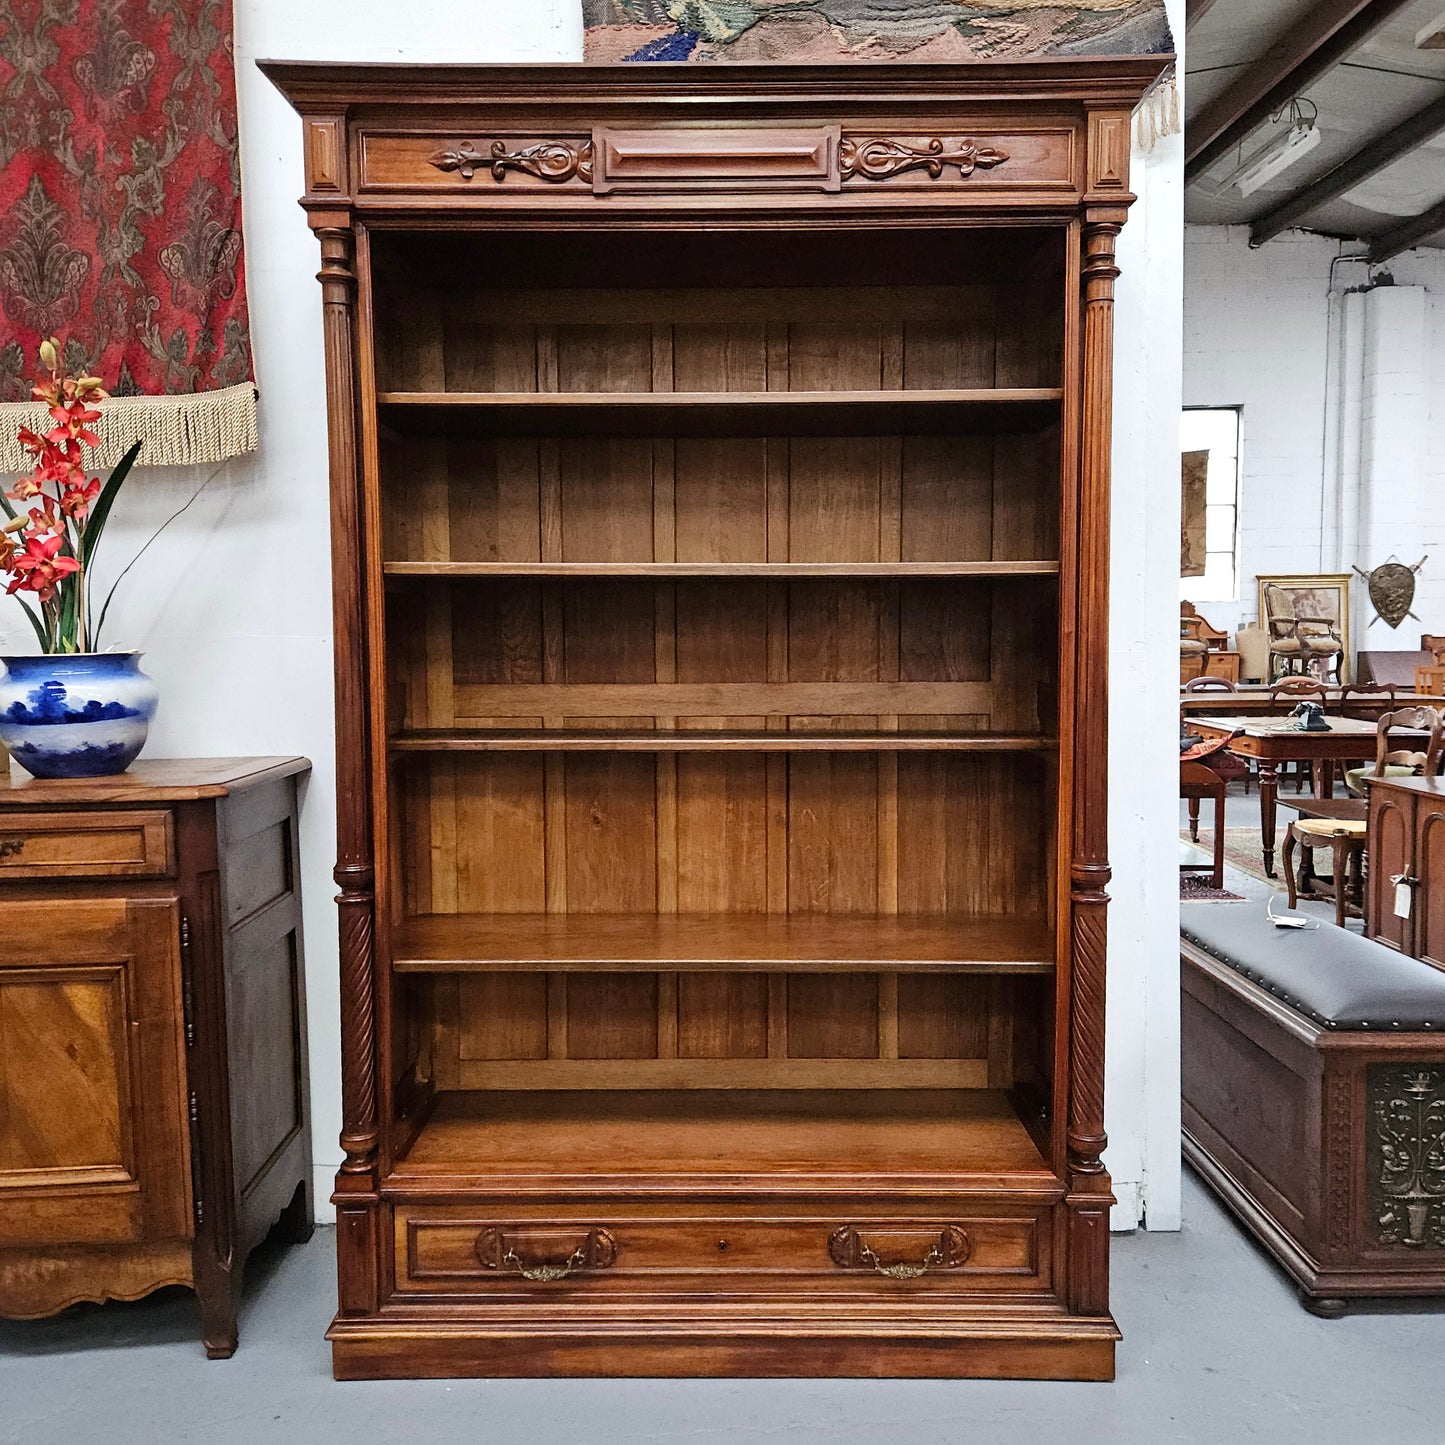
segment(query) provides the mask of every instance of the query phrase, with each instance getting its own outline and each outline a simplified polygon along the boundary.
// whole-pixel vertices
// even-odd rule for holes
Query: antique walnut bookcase
[[[1104,1170],[1105,669],[1114,250],[1127,208],[1130,111],[1163,62],[1132,58],[953,67],[377,67],[265,63],[305,122],[306,210],[322,250],[335,566],[345,1157],[337,1183],[341,1300],[331,1335],[339,1377],[487,1374],[746,1374],[1111,1376],[1116,1332],[1107,1304],[1109,1180]]]

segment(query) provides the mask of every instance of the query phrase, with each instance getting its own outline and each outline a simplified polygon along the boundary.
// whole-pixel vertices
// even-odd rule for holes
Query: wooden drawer
[[[172,815],[167,811],[130,811],[0,814],[0,879],[16,879],[165,877],[174,873],[174,845]]]
[[[1050,1284],[1048,1215],[974,1200],[963,1207],[915,1214],[872,1205],[821,1209],[755,1207],[747,1214],[722,1207],[686,1206],[609,1213],[607,1208],[496,1212],[464,1206],[403,1206],[394,1213],[396,1289],[403,1296],[471,1294],[493,1299],[543,1298],[565,1290],[598,1295],[728,1291],[868,1294],[1044,1291]]]

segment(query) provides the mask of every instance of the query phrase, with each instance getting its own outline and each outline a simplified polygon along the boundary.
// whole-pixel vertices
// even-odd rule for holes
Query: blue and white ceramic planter
[[[24,769],[41,778],[103,777],[125,771],[141,751],[159,698],[154,682],[139,670],[140,653],[108,653],[3,657],[6,673],[0,680],[0,739]]]

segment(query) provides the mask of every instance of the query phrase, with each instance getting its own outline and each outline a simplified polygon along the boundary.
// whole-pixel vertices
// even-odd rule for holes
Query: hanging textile
[[[1173,49],[1163,0],[994,0],[984,5],[963,0],[584,0],[585,60],[596,63],[623,61],[707,61],[819,63],[838,61],[893,61],[948,62],[1017,59],[1043,55],[1155,54]]]
[[[254,449],[256,412],[243,267],[231,0],[4,0],[0,5],[0,471],[17,471],[28,464],[14,439],[18,425],[36,423],[28,387],[42,339],[58,337],[69,373],[98,375],[115,397],[106,408],[102,464],[114,461],[137,437],[143,439],[142,464],[205,463]]]

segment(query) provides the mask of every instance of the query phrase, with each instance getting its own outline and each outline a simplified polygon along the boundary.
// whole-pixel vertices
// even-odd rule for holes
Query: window
[[[1208,452],[1205,490],[1205,570],[1203,575],[1181,579],[1181,600],[1204,601],[1237,601],[1237,553],[1240,462],[1241,413],[1237,407],[1185,408],[1181,418],[1181,452]]]

